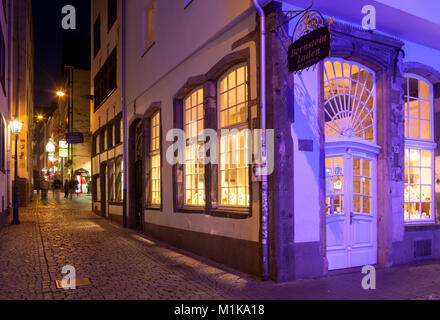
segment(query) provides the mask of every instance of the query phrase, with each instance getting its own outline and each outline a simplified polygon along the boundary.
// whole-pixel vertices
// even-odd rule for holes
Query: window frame
[[[118,14],[118,1],[116,0],[108,0],[107,3],[108,8],[107,17],[107,32],[109,33],[115,24],[117,20]],[[112,3],[114,4],[114,8],[113,8],[109,5]],[[114,12],[112,10],[110,9],[114,9]],[[113,14],[113,12],[114,13],[114,17]]]
[[[205,128],[205,120],[206,116],[204,98],[204,86],[200,85],[191,90],[185,97],[183,100],[182,111],[182,120],[183,130],[186,136],[185,157],[185,163],[183,166],[183,207],[191,210],[204,209],[206,206],[207,185],[206,182],[206,167],[204,164],[203,172],[204,188],[205,200],[203,204],[189,204],[185,201],[187,200],[186,195],[186,176],[186,147],[190,146],[190,139],[195,137],[188,138],[186,134],[186,125],[187,127],[186,118],[186,108],[185,103],[187,99],[191,97],[194,93],[198,93],[199,90],[202,90],[202,103],[198,102],[195,106],[191,105],[191,109],[197,108],[201,105],[203,112],[202,120],[203,126],[202,130],[206,129]],[[200,131],[197,134],[197,145],[200,145],[199,136],[200,138]],[[197,119],[196,122],[198,123],[201,119]],[[197,176],[201,175],[198,172]],[[198,187],[196,190],[199,191]]]
[[[427,225],[436,224],[436,216],[435,169],[435,155],[437,144],[435,141],[435,121],[434,98],[434,85],[428,79],[413,73],[404,73],[404,84],[406,83],[406,79],[413,78],[419,80],[419,96],[420,94],[420,81],[426,83],[429,87],[430,117],[429,121],[430,125],[430,139],[416,138],[407,137],[408,132],[404,131],[404,144],[405,142],[404,152],[406,155],[406,150],[411,150],[429,151],[431,154],[431,219],[405,220],[404,216],[404,225],[410,226],[413,225]],[[408,95],[404,94],[404,106],[408,102],[409,92],[409,87],[408,90]],[[409,120],[409,109],[408,112],[408,116],[404,116],[404,122],[408,118]],[[408,167],[404,163],[404,175]],[[421,118],[420,111],[420,105],[419,108],[419,122]],[[403,181],[404,191],[407,184]],[[419,123],[419,136],[421,132],[421,127]],[[427,101],[418,97],[418,101],[422,100]],[[407,211],[410,215],[410,206]],[[410,176],[408,172],[408,178],[410,181]],[[404,197],[404,204],[407,203]],[[414,203],[410,201],[408,204]],[[423,184],[419,183],[420,187]],[[409,121],[408,123],[408,130],[409,128]],[[421,164],[419,168],[422,168]],[[422,203],[420,200],[418,203]],[[404,215],[404,208],[403,213]]]
[[[115,158],[115,203],[119,204],[124,202],[124,192],[123,190],[124,186],[123,180],[124,178],[124,166],[123,157],[124,156],[120,155],[116,157]],[[120,188],[121,196],[119,200],[117,191],[118,169],[118,163],[120,163],[122,168],[120,174],[121,179],[120,184]]]
[[[143,50],[143,55],[144,55],[155,45],[156,41],[156,0],[150,0],[148,4],[146,6],[143,11],[143,32],[142,30],[143,38],[143,42],[142,46]],[[153,20],[151,24],[153,27],[153,29],[151,33],[153,36],[153,40],[149,41],[147,32],[148,22],[149,22],[148,18],[148,14],[151,9],[153,12],[152,16],[152,20]]]
[[[250,129],[250,109],[249,111],[250,103],[250,70],[249,63],[248,61],[235,64],[224,72],[222,74],[217,80],[217,91],[216,102],[217,106],[216,110],[217,116],[217,133],[219,138],[217,147],[218,149],[218,166],[217,171],[218,177],[217,181],[218,199],[216,211],[230,211],[248,213],[250,212],[252,205],[252,176],[251,174],[252,166],[248,164],[248,186],[249,205],[245,206],[233,205],[226,205],[222,204],[221,193],[222,193],[221,178],[221,134],[222,130],[232,130],[236,129],[240,132],[244,130]],[[247,88],[246,92],[247,98],[245,101],[246,120],[241,122],[232,124],[222,127],[221,124],[221,115],[220,96],[221,92],[220,88],[222,80],[228,77],[233,72],[243,67],[246,67],[245,82]],[[228,85],[227,93],[232,90]],[[240,86],[235,86],[234,89],[238,88]],[[238,107],[237,103],[234,107]],[[252,148],[252,145],[247,147]]]
[[[163,205],[163,157],[162,122],[162,113],[160,108],[156,110],[152,111],[150,115],[146,117],[147,125],[144,124],[144,130],[146,130],[142,136],[148,138],[143,142],[145,147],[143,153],[146,159],[144,173],[148,172],[145,179],[146,187],[144,188],[145,192],[145,210],[155,210],[162,211]],[[160,179],[160,204],[153,204],[152,201],[152,157],[156,156],[159,155],[160,159],[159,175]],[[151,144],[152,140],[151,131],[152,133],[152,119],[157,115],[159,115],[159,134],[157,138],[159,139],[159,150],[152,150]]]
[[[93,47],[94,57],[95,59],[101,48],[101,14],[98,14],[93,26]]]

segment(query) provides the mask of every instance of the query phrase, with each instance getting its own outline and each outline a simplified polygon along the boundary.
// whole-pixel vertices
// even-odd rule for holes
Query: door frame
[[[135,165],[136,161],[135,157],[136,147],[136,129],[140,123],[143,125],[143,121],[142,118],[135,118],[131,123],[129,129],[129,163],[128,178],[130,182],[129,185],[130,189],[129,196],[129,229],[136,229],[143,232],[145,222],[144,219],[144,212],[142,212],[141,217],[141,227],[137,226],[136,219],[136,196],[135,192],[136,188],[136,181],[134,177],[135,173]],[[142,195],[142,208],[144,208],[144,193],[145,188],[143,186]],[[144,168],[145,164],[145,158],[142,152],[143,158],[142,171],[145,172]],[[142,133],[143,147],[145,142],[144,131],[144,127],[143,128]],[[145,177],[142,173],[142,182],[141,185],[144,186]]]
[[[352,171],[345,175],[352,166],[348,166],[347,154],[349,154],[349,159],[358,158],[365,159],[371,161],[372,165],[371,169],[372,179],[371,194],[372,192],[372,202],[371,207],[374,212],[373,215],[373,237],[372,241],[374,246],[375,256],[375,265],[379,260],[378,239],[379,227],[378,220],[379,216],[378,212],[379,208],[378,203],[377,189],[378,179],[378,156],[381,150],[381,147],[372,142],[357,138],[349,138],[341,136],[331,136],[326,138],[325,147],[325,160],[329,157],[342,157],[344,165],[344,204],[345,202],[344,211],[347,210],[345,219],[347,219],[347,215],[352,209],[352,186],[347,189],[346,186],[352,181],[353,175]],[[348,249],[347,254],[347,268],[352,268],[351,263],[350,251]],[[325,255],[328,263],[328,244],[325,240]],[[347,239],[346,248],[353,243],[351,238]],[[347,236],[352,236],[352,232],[346,227]],[[327,230],[327,216],[325,216],[325,230]],[[326,196],[326,191],[324,191],[324,199]],[[346,206],[350,206],[350,211]],[[332,269],[328,268],[328,270],[338,270]]]

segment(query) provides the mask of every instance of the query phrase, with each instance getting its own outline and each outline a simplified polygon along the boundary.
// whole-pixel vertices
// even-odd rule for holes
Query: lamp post
[[[12,225],[16,225],[20,224],[19,217],[19,210],[18,205],[19,207],[18,194],[18,172],[17,174],[18,168],[18,137],[21,131],[23,124],[23,123],[17,120],[14,120],[10,122],[11,133],[15,135],[15,162],[14,179],[13,202],[13,220]]]

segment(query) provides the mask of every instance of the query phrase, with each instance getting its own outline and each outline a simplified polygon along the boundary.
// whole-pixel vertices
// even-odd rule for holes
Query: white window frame
[[[222,203],[221,159],[221,134],[222,130],[231,130],[237,129],[240,133],[242,129],[243,130],[249,129],[249,105],[250,69],[249,71],[250,66],[247,62],[243,62],[235,65],[224,72],[217,82],[217,123],[218,133],[220,137],[218,140],[218,155],[219,159],[218,170],[218,206],[220,209],[245,210],[250,210],[252,203],[246,206],[234,205],[226,205]],[[242,67],[246,67],[245,82],[247,86],[247,93],[246,91],[247,99],[245,100],[246,106],[246,117],[245,121],[238,123],[233,124],[229,124],[225,127],[221,127],[221,109],[220,102],[221,84],[222,80],[229,76],[230,73]],[[249,179],[248,184],[249,199],[251,197],[252,189],[252,185]],[[249,148],[253,148],[250,144]],[[228,92],[229,90],[232,88],[228,88]]]
[[[410,138],[406,137],[407,132],[404,132],[405,146],[405,153],[407,149],[414,149],[430,151],[431,153],[431,219],[409,220],[405,220],[404,216],[404,224],[407,225],[435,224],[436,223],[435,178],[435,150],[437,147],[434,137],[435,130],[434,107],[434,87],[432,83],[425,78],[415,74],[409,73],[404,74],[404,78],[414,78],[424,82],[429,86],[430,110],[430,139],[426,139],[418,138],[420,139]],[[404,171],[407,168],[404,164]],[[404,117],[404,118],[406,122],[406,117]],[[408,174],[408,180],[410,177]],[[404,182],[404,188],[405,186],[405,180]],[[405,99],[407,97],[405,94]],[[406,101],[404,103],[404,107],[405,105]],[[404,201],[405,204],[405,198]]]
[[[186,183],[186,168],[187,164],[185,159],[185,163],[183,171],[184,180],[183,184],[184,196],[183,202],[185,207],[191,207],[198,208],[206,206],[206,181],[204,178],[204,188],[203,190],[205,194],[205,199],[204,203],[200,204],[187,204],[187,197],[186,190],[187,192]],[[204,95],[204,90],[203,86],[199,86],[194,89],[188,94],[186,96],[183,100],[183,129],[186,134],[186,127],[187,123],[186,114],[186,100],[191,97],[194,93],[198,93],[200,89]],[[203,129],[205,129],[205,121],[204,123],[205,118],[204,101],[203,102],[204,97],[202,97],[202,101],[203,115],[202,119],[203,123]],[[188,147],[190,142],[190,138],[195,138],[186,136],[185,154],[186,152],[186,147]],[[191,109],[196,108],[201,104],[199,103],[195,106],[191,105]],[[197,132],[197,138],[198,139],[201,132]],[[204,166],[204,171],[203,175],[205,175],[206,166]],[[198,186],[195,190],[199,191]],[[200,120],[197,118],[196,123]],[[200,143],[197,141],[197,145]],[[198,172],[196,176],[199,176]],[[186,153],[185,158],[186,160]]]

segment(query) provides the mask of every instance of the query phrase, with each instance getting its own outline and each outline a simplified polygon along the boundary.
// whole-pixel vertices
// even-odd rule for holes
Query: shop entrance
[[[327,257],[330,270],[377,264],[377,239],[375,191],[376,180],[375,176],[376,160],[350,148],[345,154],[337,154],[326,157],[326,198],[327,208],[326,212],[327,252]]]
[[[376,143],[376,84],[375,73],[362,65],[340,59],[333,58],[325,61],[324,76],[325,111],[326,159],[325,167],[326,177],[326,237],[328,269],[333,270],[368,265],[373,265],[377,263],[377,235],[376,166],[377,158],[380,148]]]

